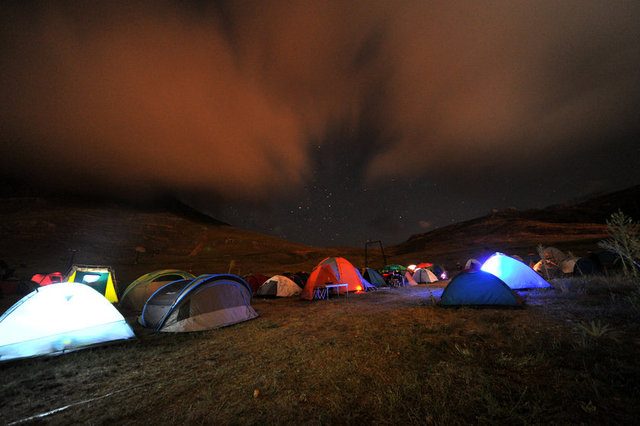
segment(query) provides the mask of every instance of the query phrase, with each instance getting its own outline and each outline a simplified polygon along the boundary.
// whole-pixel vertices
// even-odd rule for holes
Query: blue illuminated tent
[[[39,288],[28,294],[15,304],[0,317],[0,361],[51,354],[57,354],[115,341],[135,338],[134,333],[118,310],[102,295],[91,287],[77,283],[60,283]]]
[[[483,264],[481,269],[496,276],[506,283],[512,289],[522,289],[543,288],[550,287],[550,284],[546,281],[530,267],[518,260],[501,253],[495,253]]]
[[[516,306],[521,304],[521,299],[501,280],[493,274],[479,270],[476,271],[464,272],[457,275],[453,278],[444,290],[442,294],[440,304],[446,306],[469,305],[509,305]]]
[[[228,274],[222,275],[202,275],[192,280],[185,279],[166,284],[155,292],[146,303],[138,320],[141,325],[163,332],[186,332],[212,329],[230,325],[256,318],[257,314],[251,306],[252,298],[252,291],[248,284],[240,277]]]

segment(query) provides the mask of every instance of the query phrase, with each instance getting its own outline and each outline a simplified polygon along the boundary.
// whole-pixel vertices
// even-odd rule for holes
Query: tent
[[[60,283],[64,281],[64,275],[60,272],[55,272],[47,274],[36,274],[31,277],[31,281],[32,281],[40,286],[44,286],[55,283]]]
[[[290,279],[282,275],[275,275],[262,284],[255,293],[256,296],[265,296],[284,297],[299,296],[302,290],[300,286]]]
[[[591,259],[582,257],[578,259],[575,264],[573,272],[573,276],[582,276],[587,275],[600,274],[601,270],[598,264]]]
[[[251,306],[252,294],[250,287],[242,278],[229,274],[216,274],[212,275],[202,275],[192,280],[179,280],[165,285],[156,291],[146,303],[138,320],[142,326],[164,332],[187,332],[213,329],[230,325],[256,318],[257,314]]]
[[[516,306],[521,304],[521,298],[500,279],[493,274],[480,270],[463,272],[455,276],[449,283],[442,293],[440,304],[444,306],[471,305],[509,305]]]
[[[135,338],[132,330],[118,311],[108,300],[95,290],[87,286],[74,283],[61,283],[57,284],[41,287],[22,298],[0,317],[0,361],[42,355],[63,353],[110,342]]]
[[[348,291],[365,291],[374,287],[363,278],[359,271],[347,260],[341,257],[329,257],[321,261],[314,269],[309,277],[305,286],[302,291],[301,298],[309,300],[313,298],[314,289],[318,287],[329,283],[333,284],[344,283],[348,284]],[[345,292],[344,288],[339,291]]]
[[[398,264],[390,264],[383,266],[380,270],[380,274],[385,274],[390,273],[396,271],[404,273],[408,268]]]
[[[388,285],[380,273],[374,269],[370,268],[365,268],[363,275],[362,273],[364,279],[366,280],[372,285],[376,287],[384,287],[388,286]]]
[[[433,264],[433,265],[426,268],[427,269],[431,271],[438,279],[439,280],[444,280],[448,279],[448,273],[444,266],[437,264]]]
[[[304,287],[301,294],[301,298],[309,300],[312,300],[314,296],[314,290],[318,287],[328,284],[335,284],[340,283],[340,281],[331,265],[327,264],[320,264],[313,270]]]
[[[301,288],[303,288],[310,274],[303,271],[299,271],[294,273],[287,272],[280,274],[288,278],[298,285]]]
[[[143,275],[132,282],[125,290],[120,298],[119,308],[135,310],[140,312],[151,295],[162,286],[171,282],[184,279],[191,280],[196,277],[191,273],[176,269],[165,269],[153,271]]]
[[[495,253],[483,264],[481,269],[496,276],[506,283],[512,289],[520,289],[543,288],[550,287],[550,284],[546,281],[537,273],[533,269],[522,262],[516,259],[501,253]]]
[[[408,270],[407,270],[404,275],[403,280],[403,285],[406,285],[415,286],[419,284],[414,280],[412,275],[410,271]]]
[[[91,287],[107,298],[110,302],[114,303],[118,302],[115,274],[113,270],[107,266],[73,265],[70,270],[66,275],[65,281],[82,283]]]
[[[481,268],[482,264],[481,262],[474,258],[469,258],[465,264],[464,270],[466,271],[473,270],[478,270]]]
[[[428,269],[424,268],[417,268],[413,274],[413,279],[419,284],[423,284],[432,283],[438,281],[438,279],[435,274]]]
[[[268,278],[268,277],[262,274],[255,274],[244,277],[245,282],[246,281],[253,293],[255,293],[258,289]]]
[[[523,263],[524,263],[531,267],[541,260],[539,255],[535,253],[528,253],[523,259]]]

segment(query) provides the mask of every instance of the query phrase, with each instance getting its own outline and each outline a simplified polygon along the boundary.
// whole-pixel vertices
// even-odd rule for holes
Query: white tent
[[[275,275],[262,284],[254,294],[258,296],[266,296],[289,297],[298,296],[301,294],[302,290],[293,280],[281,275]]]
[[[438,281],[438,278],[429,270],[425,268],[417,268],[413,274],[413,279],[419,284],[432,283]]]
[[[108,342],[133,338],[134,333],[118,310],[100,293],[87,285],[76,283],[60,283],[39,288],[28,294],[9,309],[0,318],[0,361],[41,355],[61,353]]]

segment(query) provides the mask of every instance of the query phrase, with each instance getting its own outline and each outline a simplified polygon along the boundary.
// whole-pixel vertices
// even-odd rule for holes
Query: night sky
[[[232,225],[316,246],[362,246],[366,240],[382,240],[385,245],[397,244],[414,234],[509,207],[523,209],[579,200],[589,195],[622,189],[640,183],[640,1],[377,1],[127,1],[5,1],[0,4],[0,172],[4,182],[19,182],[37,190],[151,203],[170,195]]]

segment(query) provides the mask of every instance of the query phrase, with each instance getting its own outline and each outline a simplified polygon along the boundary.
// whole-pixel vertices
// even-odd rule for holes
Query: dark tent
[[[574,266],[573,275],[576,276],[580,276],[597,274],[601,273],[599,266],[595,262],[588,258],[579,258],[576,262]]]
[[[480,270],[475,271],[463,272],[455,276],[450,282],[444,290],[442,294],[440,304],[445,306],[468,305],[511,305],[516,306],[522,303],[517,294],[504,283],[501,279],[490,273]]]
[[[247,276],[243,279],[246,281],[250,288],[253,293],[255,293],[258,289],[268,278],[268,277],[262,274],[254,274],[252,275]]]
[[[149,299],[145,305],[139,320],[143,326],[166,332],[186,332],[212,329],[234,324],[254,318],[258,316],[251,306],[252,294],[250,287],[243,279],[237,276],[225,274],[226,275],[203,275],[193,280],[182,280],[170,283],[157,290]]]
[[[379,272],[371,268],[365,268],[363,273],[363,277],[371,284],[376,287],[385,287],[388,285],[382,276]]]

